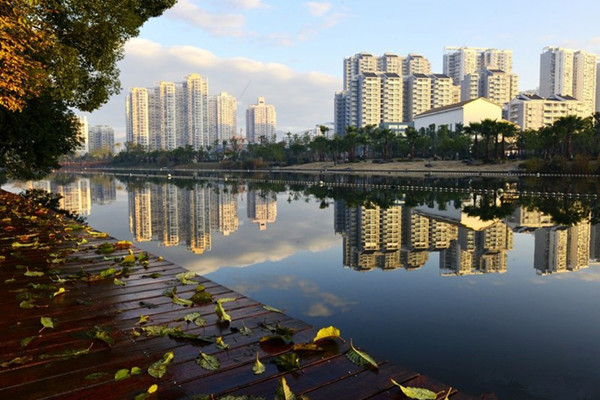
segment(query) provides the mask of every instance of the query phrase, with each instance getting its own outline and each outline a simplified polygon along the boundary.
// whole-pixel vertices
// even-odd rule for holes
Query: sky
[[[101,108],[87,116],[89,125],[109,125],[114,128],[117,142],[125,141],[125,98],[131,87],[151,87],[161,81],[181,82],[188,74],[195,73],[208,77],[210,94],[228,93],[236,97],[238,102],[238,128],[245,128],[245,110],[261,96],[276,107],[278,131],[295,133],[313,129],[316,125],[333,121],[333,93],[342,89],[343,59],[360,52],[368,52],[378,56],[388,52],[404,56],[412,52],[429,58],[434,73],[443,73],[442,63],[445,46],[481,47],[513,50],[513,72],[519,75],[519,90],[531,90],[537,87],[539,79],[539,56],[545,46],[557,46],[585,50],[600,55],[600,30],[597,23],[600,3],[590,0],[557,1],[519,0],[489,1],[457,0],[453,2],[434,0],[423,2],[399,0],[341,0],[319,1],[284,0],[181,0],[160,17],[149,20],[140,31],[140,35],[126,43],[124,57],[120,64],[122,91]]]

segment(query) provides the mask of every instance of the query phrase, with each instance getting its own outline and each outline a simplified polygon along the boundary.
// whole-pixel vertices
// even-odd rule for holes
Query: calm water
[[[316,185],[309,188],[222,182],[121,181],[109,176],[63,178],[32,184],[64,195],[64,207],[83,214],[94,228],[107,232],[176,263],[318,327],[332,325],[341,329],[343,338],[350,339],[376,357],[390,360],[475,394],[492,392],[504,399],[600,399],[600,281],[600,225],[595,225],[595,201],[528,198],[511,193],[526,183],[465,183],[495,188],[484,195],[421,192],[328,190]],[[433,184],[451,187],[464,183],[439,181]],[[26,185],[13,184],[9,189],[17,192]],[[569,221],[569,226],[555,224],[552,220]]]

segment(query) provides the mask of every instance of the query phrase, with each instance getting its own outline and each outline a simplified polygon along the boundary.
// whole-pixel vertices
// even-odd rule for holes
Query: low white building
[[[502,120],[502,107],[494,102],[484,98],[475,99],[429,110],[414,117],[414,125],[415,129],[425,128],[435,123],[436,127],[446,125],[451,130],[455,130],[458,123],[465,126],[475,122],[480,122],[485,119]]]
[[[535,94],[520,94],[508,103],[508,120],[520,126],[521,130],[536,130],[551,125],[558,119],[565,116],[574,115],[582,117],[588,117],[589,113],[588,109],[584,103],[570,96],[565,95],[561,96],[557,95],[552,95],[547,98],[541,97]]]

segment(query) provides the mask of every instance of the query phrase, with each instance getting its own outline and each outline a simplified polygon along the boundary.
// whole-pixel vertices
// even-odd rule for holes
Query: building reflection
[[[89,178],[81,178],[70,181],[44,180],[27,183],[28,189],[39,189],[58,194],[62,196],[59,203],[59,207],[81,216],[89,216],[91,212],[91,207],[92,201]]]
[[[335,232],[343,237],[343,266],[362,271],[375,268],[388,269],[417,269],[425,265],[431,252],[439,252],[439,266],[441,275],[470,275],[488,273],[506,273],[508,253],[514,248],[514,231],[534,235],[534,267],[538,274],[546,274],[577,270],[589,267],[590,259],[598,260],[600,256],[600,225],[591,225],[588,220],[569,227],[554,224],[550,216],[538,211],[517,207],[512,215],[506,218],[487,221],[467,214],[463,210],[469,203],[465,201],[459,209],[447,203],[444,207],[434,206],[408,207],[400,201],[387,208],[377,206],[347,206],[343,199],[335,202],[334,221]]]
[[[186,245],[193,253],[200,254],[211,250],[211,236],[215,231],[227,236],[238,230],[238,192],[233,192],[231,187],[220,184],[209,186],[197,183],[191,188],[181,188],[175,185],[166,183],[130,187],[128,195],[130,215],[130,230],[136,241],[146,241],[153,240],[158,241],[165,246],[173,246]]]
[[[275,223],[277,215],[277,202],[276,193],[262,190],[249,190],[247,198],[247,215],[252,223],[257,223],[260,231],[267,230],[267,224]]]
[[[516,205],[507,217],[485,220],[468,213],[477,200],[465,200],[460,203],[432,204],[410,207],[401,199],[386,207],[374,204],[348,206],[344,200],[334,200],[334,230],[342,236],[343,266],[360,271],[375,269],[419,269],[427,263],[431,252],[438,252],[440,275],[455,276],[507,272],[508,253],[514,248],[514,232],[531,236],[533,243],[533,267],[539,276],[580,270],[600,262],[600,224],[593,225],[587,220],[568,226],[554,224],[550,214]],[[165,182],[157,183],[131,184],[128,189],[129,228],[136,242],[157,241],[166,246],[185,246],[194,253],[201,254],[211,250],[213,234],[219,233],[228,238],[239,229],[238,207],[245,186],[230,186],[223,183],[196,184],[184,188]],[[47,180],[27,183],[29,189],[41,189],[62,195],[59,207],[83,216],[90,215],[92,204],[109,204],[117,199],[116,181],[113,177],[94,176],[90,178]],[[247,218],[263,232],[277,220],[277,197],[275,192],[263,189],[247,191]]]

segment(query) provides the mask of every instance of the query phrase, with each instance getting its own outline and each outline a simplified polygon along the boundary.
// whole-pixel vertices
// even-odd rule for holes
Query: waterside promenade
[[[312,399],[398,399],[407,398],[391,379],[407,387],[426,388],[438,393],[437,399],[495,399],[491,396],[471,396],[403,367],[376,359],[377,368],[356,357],[346,336],[318,341],[318,352],[311,348],[318,329],[175,265],[158,256],[142,252],[129,242],[120,241],[9,193],[0,191],[0,285],[2,318],[0,322],[0,398],[27,399],[217,399],[229,396],[259,396],[266,399],[280,398],[284,385],[296,395],[304,395]],[[265,371],[259,374],[257,357]],[[360,351],[360,343],[352,343]]]

